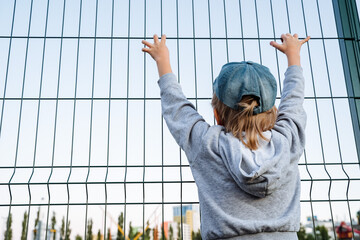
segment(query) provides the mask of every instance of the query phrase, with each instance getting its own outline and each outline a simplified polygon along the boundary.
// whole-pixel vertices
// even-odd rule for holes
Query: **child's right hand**
[[[310,37],[309,35],[306,39],[300,40],[298,38],[298,34],[290,35],[292,34],[288,33],[286,34],[282,34],[281,36],[282,44],[276,43],[278,42],[272,41],[269,44],[285,54],[287,56],[288,60],[288,66],[295,65],[299,65],[300,67],[300,50],[302,45],[308,41],[309,41]]]
[[[142,51],[147,53],[151,55],[152,58],[156,61],[158,69],[159,74],[160,78],[164,74],[172,72],[170,64],[169,55],[169,51],[166,45],[166,36],[162,34],[161,40],[160,42],[156,33],[153,37],[154,41],[154,43],[150,43],[150,42],[143,40],[142,39],[142,43],[147,47],[142,48]]]

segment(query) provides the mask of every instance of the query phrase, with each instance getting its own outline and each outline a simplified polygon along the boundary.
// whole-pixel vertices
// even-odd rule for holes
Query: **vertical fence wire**
[[[85,233],[84,235],[86,240],[87,235],[88,211],[89,194],[88,191],[88,183],[91,169],[92,143],[93,121],[94,96],[95,84],[95,78],[96,56],[96,51],[97,35],[98,13],[98,0],[96,0],[95,21],[94,32],[93,57],[92,63],[93,61],[92,70],[92,81],[91,100],[90,121],[90,125],[89,129],[90,133],[89,138],[89,153],[88,151],[89,156],[88,165],[87,170],[88,168],[85,184],[86,194],[86,198],[85,223]]]
[[[198,99],[197,78],[197,69],[196,64],[197,60],[196,53],[196,42],[195,25],[195,21],[194,4],[194,0],[192,0],[192,21],[193,45],[193,52],[194,70],[194,81],[195,99],[195,106],[197,110],[198,108]]]
[[[345,171],[343,163],[342,152],[340,147],[340,143],[338,127],[336,115],[332,90],[332,85],[330,79],[330,75],[329,70],[327,53],[325,48],[325,44],[321,15],[318,0],[316,0],[317,11],[320,27],[322,41],[323,51],[326,69],[327,79],[328,80],[331,104],[334,121],[336,136],[336,140],[337,142],[341,166],[343,172],[346,176],[347,180],[346,201],[347,202],[348,210],[350,218],[350,222],[352,234],[355,237],[351,214],[349,200],[348,195],[350,183],[350,179],[348,173]],[[335,238],[336,238],[335,227],[332,210],[331,212],[330,210],[332,223]],[[329,190],[329,198],[330,196],[330,188]],[[330,185],[331,183],[331,178],[330,180]]]
[[[214,76],[213,57],[212,37],[211,25],[210,2],[209,0],[207,2],[207,7],[208,13],[207,11],[208,17],[209,42],[210,59],[210,63],[211,77],[210,81],[211,83],[212,93],[214,92],[213,87]],[[215,117],[213,117],[213,123],[215,126],[216,122]]]
[[[280,77],[279,61],[278,56],[278,51],[274,48],[275,55],[276,61],[277,75],[278,79],[278,83],[280,94],[282,93],[282,89]],[[276,33],[275,28],[274,15],[273,4],[272,0],[270,0],[270,7],[271,17],[272,27],[273,37],[273,41],[276,41]]]
[[[19,117],[17,131],[16,146],[14,163],[13,172],[10,178],[8,183],[8,187],[10,199],[8,215],[7,224],[7,229],[11,228],[10,227],[10,217],[12,205],[13,198],[11,188],[11,182],[15,175],[17,168],[18,153],[19,147],[19,142],[21,126],[23,104],[24,92],[24,88],[26,77],[26,73],[28,54],[29,45],[30,37],[31,23],[33,11],[33,0],[31,0],[30,11],[28,26],[26,44],[25,56],[23,72],[23,77],[21,91],[21,97],[20,104]],[[6,238],[10,238],[10,231],[6,230]],[[14,22],[15,11],[15,7],[16,5],[14,3],[14,11],[13,20]],[[10,50],[11,46],[9,46],[9,54],[10,56]],[[5,94],[6,92],[4,90],[4,97],[5,99]],[[9,67],[9,63],[8,61],[8,65]],[[13,22],[12,25],[13,27]]]
[[[38,96],[37,113],[36,122],[35,137],[34,150],[32,167],[32,171],[27,183],[29,199],[29,204],[27,212],[26,230],[25,235],[28,236],[29,222],[31,211],[31,206],[32,196],[30,188],[30,183],[35,171],[35,167],[37,150],[38,139],[39,123],[40,114],[41,102],[42,92],[43,80],[44,64],[45,54],[47,35],[48,26],[49,0],[47,1],[46,10],[46,16],[44,34],[42,53],[41,67],[40,80],[39,92]]]
[[[162,112],[160,117],[161,119],[161,207],[162,219],[164,219],[164,199],[165,195],[164,188],[164,119],[162,114]],[[163,0],[160,0],[160,27],[161,37],[164,33],[163,32]],[[160,107],[161,109],[161,105],[160,103]]]
[[[129,82],[130,75],[129,77],[130,72],[130,68],[129,64],[130,60],[130,23],[131,17],[130,19],[131,7],[131,0],[129,0],[128,5],[129,5],[128,10],[128,41],[127,47],[128,45],[127,58],[127,76],[126,74],[127,80],[126,101],[126,126],[125,133],[126,131],[125,150],[125,164],[124,185],[124,225],[123,231],[125,239],[126,239],[126,230],[127,204],[127,200],[126,183],[127,179],[128,161],[128,138],[129,130],[128,132],[129,124],[129,88],[130,80]]]
[[[180,174],[180,218],[181,216],[180,225],[180,230],[181,234],[180,235],[181,239],[183,239],[183,201],[182,202],[183,194],[182,167],[182,156],[180,146],[179,149],[179,162],[180,168],[179,166]],[[180,58],[179,53],[180,55],[179,38],[179,2],[180,1],[176,0],[176,23],[177,49],[177,66],[178,74],[177,72],[178,77],[178,81],[179,83],[181,82],[180,67]]]
[[[143,56],[143,66],[144,64],[143,71],[144,71],[143,75],[144,79],[143,86],[143,92],[144,96],[143,103],[143,150],[143,172],[142,189],[143,193],[142,214],[142,229],[143,237],[144,239],[145,229],[145,173],[146,167],[145,169],[146,163],[146,54],[144,51]],[[148,1],[144,0],[144,31],[143,36],[145,40],[146,38],[146,28],[147,24],[146,23],[147,17],[146,12],[147,6],[147,2]],[[161,222],[164,222],[163,218]]]
[[[11,29],[9,39],[9,44],[6,69],[5,80],[4,84],[4,88],[3,97],[4,99],[2,103],[0,125],[0,136],[1,138],[3,120],[4,112],[5,99],[6,95],[7,86],[9,69],[10,62],[10,58],[12,46],[13,34],[14,24],[15,20],[16,6],[17,1],[15,0],[14,1],[12,17]]]
[[[105,187],[105,200],[104,223],[104,227],[103,231],[105,240],[107,237],[106,231],[107,229],[107,215],[108,197],[107,184],[108,180],[109,164],[110,141],[111,116],[111,99],[112,80],[113,58],[113,39],[114,17],[114,0],[112,0],[111,5],[111,29],[110,50],[110,54],[109,75],[109,88],[108,95],[109,93],[108,106],[108,110],[107,137],[107,145],[106,162],[107,160],[106,167],[106,171],[104,187]],[[108,231],[108,234],[110,234],[110,231]]]
[[[74,145],[75,127],[77,99],[78,81],[79,64],[80,42],[80,37],[82,13],[82,0],[80,0],[79,9],[78,33],[77,34],[78,38],[77,39],[76,60],[75,75],[74,98],[73,103],[73,108],[71,136],[70,162],[69,171],[69,172],[66,183],[67,195],[66,217],[65,224],[66,225],[65,230],[66,234],[68,231],[69,227],[68,222],[69,224],[69,214],[70,198],[69,183],[72,173],[73,167],[74,149]]]
[[[243,60],[246,61],[245,50],[245,40],[244,42],[245,36],[244,38],[243,22],[242,17],[243,19],[242,9],[241,0],[239,0],[239,17],[241,30],[241,34],[242,48],[243,56]]]
[[[257,0],[254,1],[255,6],[255,10],[256,22],[257,33],[258,43],[259,52],[260,64],[262,64],[262,58],[261,47],[260,32],[259,26],[258,13]]]
[[[229,62],[229,55],[228,40],[227,22],[226,6],[225,0],[223,0],[223,7],[224,21],[225,37],[226,48],[226,52],[227,62]]]
[[[49,184],[53,173],[54,168],[55,150],[56,143],[57,129],[58,116],[59,94],[60,85],[61,73],[62,56],[63,50],[63,44],[64,24],[65,16],[66,4],[66,0],[64,0],[63,7],[62,15],[61,36],[60,40],[59,61],[58,68],[57,81],[56,96],[55,117],[54,129],[53,138],[52,149],[51,168],[50,173],[47,182],[47,188],[48,198],[47,209],[46,226],[45,239],[47,239],[48,229],[48,224],[50,209],[50,203],[51,199],[50,188]]]
[[[330,194],[332,183],[332,179],[326,167],[326,163],[324,153],[324,149],[323,145],[321,129],[318,106],[317,98],[314,79],[312,61],[310,48],[309,44],[306,44],[308,52],[308,56],[309,60],[311,77],[313,90],[316,113],[316,116],[318,127],[320,143],[322,156],[323,164],[324,169],[329,179],[328,200],[329,205],[330,209],[331,218],[333,221],[333,214],[331,201]],[[303,0],[301,0],[302,11],[303,19],[305,30],[305,35],[308,36],[307,24],[305,16],[305,12],[304,7]],[[317,236],[315,231],[315,227],[313,228],[315,239],[316,240]]]
[[[313,228],[313,233],[315,237],[315,239],[317,238],[315,229],[316,227],[313,210],[312,193],[313,183],[313,179],[311,174],[308,168],[307,160],[306,149],[304,149],[304,158],[305,160],[307,173],[309,174],[311,180],[311,184],[309,194],[310,203],[311,213],[311,220]],[[286,14],[287,18],[288,26],[289,33],[291,33],[290,15],[289,12],[288,4],[288,0],[285,0],[286,6]],[[281,80],[280,82],[279,80],[280,88],[280,93],[282,92],[281,87]],[[310,56],[309,55],[310,64],[310,68],[312,69]],[[304,12],[304,7],[302,3],[302,9]],[[278,61],[278,55],[276,50],[276,55]],[[305,20],[305,16],[303,11],[304,22]],[[334,230],[334,235],[336,239],[335,229]],[[279,70],[279,65],[277,62],[277,66]],[[306,25],[305,24],[305,29],[306,29]],[[306,31],[306,35],[307,35],[307,31]],[[309,47],[308,43],[307,46]],[[313,86],[314,88],[314,83]],[[280,80],[280,76],[279,79]]]

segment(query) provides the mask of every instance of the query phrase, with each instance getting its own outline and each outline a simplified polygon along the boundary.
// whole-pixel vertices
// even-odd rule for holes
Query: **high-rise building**
[[[200,228],[200,217],[199,206],[194,204],[190,205],[183,205],[181,211],[181,206],[177,206],[173,207],[173,221],[179,223],[183,222],[184,223],[188,224],[190,228],[189,230],[191,236],[191,232],[197,232]]]

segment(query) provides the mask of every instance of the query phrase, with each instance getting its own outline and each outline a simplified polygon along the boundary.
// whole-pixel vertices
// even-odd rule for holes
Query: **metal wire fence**
[[[99,228],[100,235],[125,236],[148,239],[150,229],[158,229],[158,233],[151,232],[151,239],[170,237],[167,228],[162,235],[160,227],[165,222],[179,222],[174,238],[190,239],[192,231],[197,232],[199,218],[188,219],[188,209],[195,217],[198,204],[197,190],[186,157],[173,140],[161,116],[156,67],[152,59],[141,52],[141,39],[151,39],[154,33],[167,35],[172,66],[185,93],[209,123],[214,123],[211,106],[212,82],[223,64],[230,61],[252,60],[268,66],[278,81],[278,100],[281,93],[281,83],[286,67],[285,59],[269,45],[269,41],[278,39],[285,32],[299,33],[300,37],[311,36],[311,40],[302,51],[302,61],[306,82],[304,105],[308,115],[306,150],[299,162],[302,187],[301,203],[302,211],[302,224],[312,231],[317,240],[316,226],[325,225],[333,238],[337,239],[336,228],[342,220],[350,226],[352,233],[356,235],[356,219],[360,206],[359,123],[358,119],[359,103],[359,36],[358,15],[355,1],[317,0],[197,0],[138,0],[132,1],[100,0],[14,0],[0,2],[0,197],[1,235],[5,238],[11,224],[13,238],[48,239],[69,233],[71,239],[78,235],[87,239]]]

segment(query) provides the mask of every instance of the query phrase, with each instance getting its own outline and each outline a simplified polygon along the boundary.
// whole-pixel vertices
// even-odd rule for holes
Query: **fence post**
[[[360,163],[360,47],[359,42],[360,26],[358,13],[355,0],[333,0],[334,13],[339,41],[341,56],[342,60],[347,91],[350,110],[355,138],[355,142],[357,149],[358,160]]]

